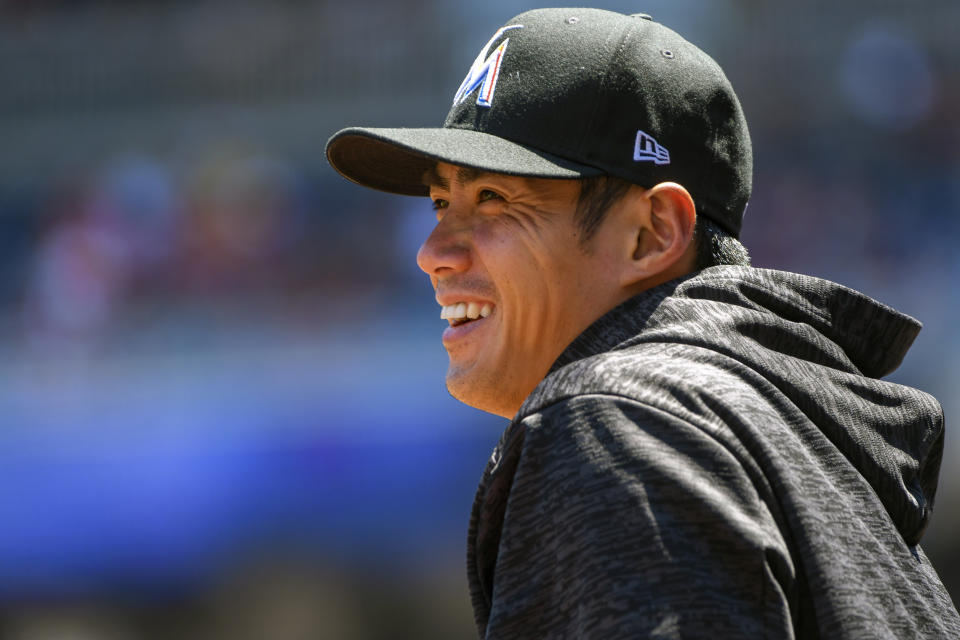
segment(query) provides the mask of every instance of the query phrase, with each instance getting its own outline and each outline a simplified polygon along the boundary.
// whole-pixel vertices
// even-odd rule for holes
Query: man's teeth
[[[442,307],[441,315],[441,319],[453,319],[451,320],[486,318],[492,313],[492,307],[489,303],[481,305],[475,302],[461,303],[454,304]]]

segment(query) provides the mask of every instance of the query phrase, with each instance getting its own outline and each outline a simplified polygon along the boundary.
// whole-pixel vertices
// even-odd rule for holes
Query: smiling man
[[[441,339],[449,355],[447,389],[462,402],[511,420],[482,475],[469,530],[468,574],[478,630],[482,638],[960,638],[960,617],[918,543],[929,520],[943,443],[943,415],[935,398],[880,379],[897,367],[920,328],[918,322],[843,286],[806,276],[752,268],[738,236],[751,185],[752,157],[746,123],[735,94],[720,68],[703,52],[648,17],[588,9],[543,9],[508,20],[483,47],[457,91],[444,127],[433,129],[343,129],[329,140],[326,157],[342,175],[365,186],[432,199],[438,222],[417,255],[448,324]]]
[[[461,168],[442,162],[428,172],[428,185],[439,222],[419,252],[418,263],[430,277],[449,327],[443,333],[443,343],[451,359],[446,383],[451,394],[467,404],[506,417],[513,417],[565,347],[603,313],[652,286],[693,271],[696,262],[692,238],[695,219],[692,198],[680,184],[663,183],[649,190],[633,185],[605,211],[603,224],[587,238],[578,226],[577,205],[581,189],[578,181],[525,178]]]

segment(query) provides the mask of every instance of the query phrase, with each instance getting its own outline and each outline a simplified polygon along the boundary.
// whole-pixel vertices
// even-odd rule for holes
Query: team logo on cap
[[[633,158],[634,161],[653,161],[656,165],[670,164],[670,154],[668,150],[662,146],[651,136],[639,129],[635,140]]]
[[[477,105],[485,107],[491,107],[501,64],[509,42],[509,38],[505,39],[493,52],[488,55],[488,51],[495,41],[508,30],[523,28],[523,25],[513,25],[500,28],[488,42],[476,58],[454,97],[453,105],[461,104],[479,85],[480,89],[477,99]]]

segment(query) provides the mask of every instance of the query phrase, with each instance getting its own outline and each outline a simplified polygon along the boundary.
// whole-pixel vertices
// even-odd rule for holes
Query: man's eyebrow
[[[484,175],[489,173],[489,172],[473,168],[465,167],[458,167],[456,173],[456,179],[459,185],[463,186],[467,183],[475,180]]]
[[[423,184],[428,187],[435,186],[449,190],[449,182],[442,176],[441,176],[437,170],[436,165],[433,165],[424,172],[422,180]]]
[[[444,189],[449,189],[450,184],[448,180],[439,174],[435,164],[425,171],[422,180],[426,186],[437,186]],[[457,167],[456,174],[456,180],[458,184],[462,186],[490,172],[470,167]]]

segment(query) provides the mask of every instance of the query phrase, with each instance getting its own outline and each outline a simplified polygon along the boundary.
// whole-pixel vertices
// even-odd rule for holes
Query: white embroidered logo
[[[502,60],[509,42],[509,38],[505,39],[488,57],[487,52],[494,42],[505,32],[512,29],[523,28],[523,25],[513,25],[500,28],[488,42],[476,58],[454,97],[453,104],[457,105],[464,101],[473,90],[480,86],[477,102],[479,106],[490,107],[492,102]]]
[[[660,145],[653,137],[641,130],[638,130],[634,146],[633,161],[652,161],[658,165],[670,164],[670,155],[668,150]]]

